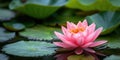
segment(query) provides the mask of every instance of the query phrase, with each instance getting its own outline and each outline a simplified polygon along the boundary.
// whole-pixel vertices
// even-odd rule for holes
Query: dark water
[[[31,58],[33,57],[22,57],[14,56],[10,56],[9,60],[56,60],[53,56],[49,56],[37,57]]]

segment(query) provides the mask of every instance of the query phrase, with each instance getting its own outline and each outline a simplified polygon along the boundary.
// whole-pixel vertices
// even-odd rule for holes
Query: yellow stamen
[[[82,32],[86,29],[83,27],[79,27],[81,28],[70,29],[70,32],[74,34],[79,33],[77,32]]]

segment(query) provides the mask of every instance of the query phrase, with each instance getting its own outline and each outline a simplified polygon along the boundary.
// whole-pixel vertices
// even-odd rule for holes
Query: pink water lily
[[[63,34],[59,33],[60,32],[55,32],[55,35],[63,42],[54,42],[54,44],[60,47],[70,50],[75,50],[73,51],[77,54],[81,54],[83,51],[92,52],[90,53],[95,53],[95,51],[91,48],[98,46],[107,42],[106,40],[96,41],[95,42],[96,39],[100,34],[103,28],[101,27],[97,29],[95,29],[96,27],[95,23],[93,23],[90,25],[88,25],[87,20],[82,21],[84,22],[79,21],[78,24],[75,24],[71,22],[67,22],[67,27],[66,28],[62,26],[62,30]]]

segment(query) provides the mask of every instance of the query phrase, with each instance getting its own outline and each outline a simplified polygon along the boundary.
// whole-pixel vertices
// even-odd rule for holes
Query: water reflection
[[[68,52],[64,53],[60,53],[56,55],[55,56],[56,60],[101,60],[101,59],[97,57],[105,56],[103,54],[99,53],[94,54],[92,53],[86,52],[82,54],[78,55],[73,52]]]

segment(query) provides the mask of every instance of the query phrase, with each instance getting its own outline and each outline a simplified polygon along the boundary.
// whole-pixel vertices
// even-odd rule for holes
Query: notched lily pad
[[[91,24],[91,23],[95,23],[97,26],[98,27],[103,27],[104,28],[102,34],[104,34],[102,35],[107,34],[115,30],[120,24],[120,12],[102,12],[104,13],[95,14],[87,17],[88,22]]]
[[[0,21],[7,21],[14,17],[15,17],[15,13],[9,10],[5,9],[0,9]]]
[[[15,33],[13,32],[5,32],[5,29],[0,27],[0,42],[3,42],[11,39],[15,37]]]
[[[118,55],[112,55],[110,56],[105,58],[104,60],[120,60],[120,56]]]
[[[47,1],[41,0],[26,0],[25,2],[21,2],[21,0],[13,0],[10,4],[9,6],[11,10],[12,9],[13,9],[21,12],[26,14],[35,18],[45,18],[49,16],[55,12],[56,11],[62,6],[66,3],[66,0],[45,0]]]
[[[32,57],[45,56],[50,55],[54,53],[55,53],[56,48],[53,48],[56,46],[50,43],[45,42],[31,41],[20,41],[18,42],[9,44],[4,46],[2,50],[3,51],[5,51],[5,53],[13,55],[21,56],[26,57]]]
[[[39,25],[36,26],[32,28],[28,28],[24,31],[20,32],[20,35],[24,37],[27,37],[28,39],[41,40],[49,40],[56,39],[56,36],[54,35],[54,31],[59,31],[61,29],[57,28],[50,27]]]
[[[11,31],[20,31],[24,29],[25,29],[25,27],[22,23],[16,22],[4,22],[3,25],[5,28]]]

